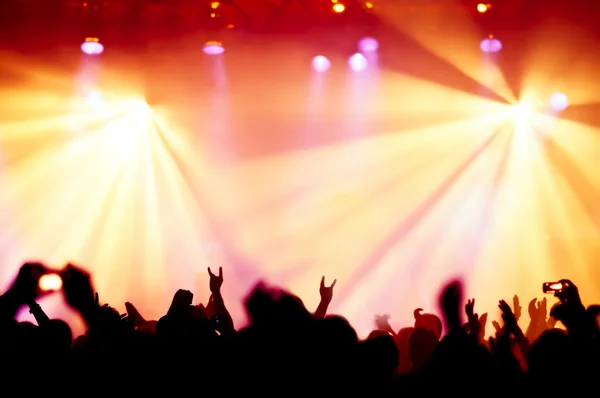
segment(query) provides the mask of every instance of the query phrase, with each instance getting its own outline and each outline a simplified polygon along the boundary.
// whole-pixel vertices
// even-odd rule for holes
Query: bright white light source
[[[495,53],[499,52],[502,48],[502,43],[497,39],[492,36],[490,36],[480,42],[480,47],[483,52],[488,53]]]
[[[367,69],[368,65],[368,61],[367,60],[362,54],[358,53],[356,53],[349,58],[349,65],[352,71],[357,72],[363,71]]]
[[[87,95],[86,100],[88,104],[89,105],[93,107],[98,107],[102,105],[103,103],[103,98],[102,94],[98,91],[95,90],[90,92]]]
[[[205,44],[203,50],[205,54],[212,55],[219,55],[224,53],[224,49],[223,44],[217,41],[210,41],[206,43]]]
[[[379,49],[379,43],[375,38],[367,37],[362,39],[358,42],[358,47],[360,51],[364,53],[375,52]]]
[[[331,66],[331,63],[327,57],[321,55],[315,56],[312,61],[312,65],[314,70],[318,72],[325,72],[329,70]]]
[[[40,290],[45,291],[56,291],[62,289],[62,280],[60,276],[56,274],[52,273],[53,274],[46,274],[42,276],[39,280],[39,286]]]
[[[100,43],[99,39],[94,37],[89,37],[85,39],[84,43],[82,43],[81,48],[82,52],[83,52],[88,55],[97,55],[101,54],[104,50],[104,46]]]
[[[552,109],[558,112],[565,110],[568,106],[569,105],[567,96],[563,93],[557,92],[558,93],[554,93],[551,97],[550,102]]]
[[[521,101],[516,105],[514,107],[514,115],[517,120],[522,121],[528,119],[533,113],[533,108],[529,102],[525,101]]]

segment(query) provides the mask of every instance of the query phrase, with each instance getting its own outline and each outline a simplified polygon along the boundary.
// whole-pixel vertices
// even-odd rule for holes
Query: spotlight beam
[[[398,223],[396,227],[388,237],[376,247],[357,269],[347,280],[342,287],[341,292],[338,292],[338,296],[343,299],[337,302],[342,302],[344,298],[349,296],[360,284],[367,277],[377,268],[372,265],[379,263],[392,248],[405,239],[409,234],[436,206],[449,191],[463,174],[475,161],[479,156],[497,140],[505,126],[503,126],[495,132],[467,159],[448,177],[444,183],[440,186],[416,209],[406,218]]]
[[[561,176],[563,181],[569,186],[571,191],[598,231],[600,231],[600,219],[597,215],[597,205],[600,192],[589,179],[578,165],[570,159],[570,157],[551,136],[544,135],[538,132],[537,136],[540,144],[544,146],[546,155],[551,167]]]

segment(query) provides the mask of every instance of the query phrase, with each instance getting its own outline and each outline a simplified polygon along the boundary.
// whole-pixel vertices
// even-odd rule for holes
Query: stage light
[[[533,108],[531,104],[529,102],[525,101],[521,101],[513,107],[513,115],[517,121],[524,121],[531,117],[533,114]]]
[[[220,7],[221,3],[217,1],[214,1],[210,3],[210,7],[215,10]]]
[[[479,3],[477,6],[477,11],[480,13],[484,13],[488,11],[489,7],[490,6],[482,3]]]
[[[495,53],[499,52],[502,48],[502,43],[491,35],[489,37],[481,41],[480,46],[481,50],[486,53]]]
[[[373,3],[369,2],[367,2],[366,1],[365,6],[368,9],[372,9],[374,7]]]
[[[335,13],[342,13],[345,11],[345,7],[343,4],[339,3],[335,3],[332,8]]]
[[[320,72],[325,72],[329,70],[331,66],[331,63],[327,57],[321,55],[315,56],[312,61],[312,66],[315,71]]]
[[[379,44],[377,40],[373,38],[367,37],[368,38],[364,38],[359,41],[358,46],[359,50],[364,53],[369,52],[374,52],[378,50],[379,48]]]
[[[216,41],[209,41],[205,43],[203,50],[204,53],[210,55],[218,55],[223,53],[224,49],[221,42]]]
[[[101,106],[103,103],[103,98],[102,94],[98,91],[94,90],[94,91],[89,92],[86,97],[86,102],[91,106],[95,108]]]
[[[557,92],[558,93],[554,93],[551,97],[550,102],[552,109],[558,112],[565,110],[568,106],[568,98],[565,94]]]
[[[348,64],[351,69],[351,70],[355,72],[359,72],[365,70],[368,66],[368,61],[362,54],[358,53],[353,55],[349,58]]]
[[[99,39],[94,37],[89,37],[85,39],[84,43],[82,43],[81,48],[82,52],[83,52],[88,55],[97,55],[101,54],[104,50],[104,46],[100,43]]]

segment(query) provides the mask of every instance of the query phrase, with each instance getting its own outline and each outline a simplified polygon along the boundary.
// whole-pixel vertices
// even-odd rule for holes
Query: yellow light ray
[[[128,79],[114,72],[104,79],[107,87],[121,87],[106,94],[106,113],[94,113],[72,108],[70,94],[37,89],[32,82],[12,91],[15,102],[0,107],[9,116],[0,123],[0,160],[19,159],[0,170],[0,218],[6,226],[1,241],[12,242],[10,259],[29,253],[58,264],[66,259],[83,262],[95,275],[102,299],[118,307],[133,295],[148,317],[157,317],[168,304],[174,286],[194,289],[199,301],[207,296],[205,266],[223,266],[226,271],[228,304],[241,317],[241,296],[257,278],[264,277],[290,287],[313,309],[320,275],[339,278],[335,307],[356,324],[362,335],[373,326],[365,311],[383,310],[409,324],[412,318],[397,304],[433,307],[440,282],[453,273],[464,273],[470,294],[478,299],[479,312],[495,310],[497,299],[519,293],[523,304],[539,293],[539,283],[557,275],[572,274],[587,299],[597,299],[597,272],[589,263],[599,248],[577,240],[581,232],[597,238],[588,210],[580,200],[598,187],[596,129],[562,119],[551,123],[536,116],[513,120],[511,107],[395,72],[382,72],[378,95],[366,102],[378,124],[364,131],[364,138],[271,155],[231,161],[225,165],[213,160],[205,131],[192,130],[208,112],[198,112],[198,98],[165,89],[163,106],[147,115],[139,95],[126,95]],[[265,110],[275,119],[303,114],[302,90],[295,87],[278,86],[276,94],[256,106],[231,99],[232,114],[243,117]],[[574,176],[547,153],[540,135],[545,133],[589,182],[585,187],[572,184]],[[348,99],[332,97],[321,115],[326,125],[345,115],[336,104]],[[478,215],[489,210],[481,247],[469,251],[469,239],[477,239]],[[512,142],[504,178],[496,180],[496,169],[509,134]],[[252,98],[258,83],[247,81],[233,88],[232,98]],[[493,142],[467,168],[459,169],[502,126],[501,139]],[[166,77],[175,74],[172,66],[182,60],[176,57],[157,66]],[[226,249],[214,255],[206,250],[214,242]],[[365,275],[359,286],[344,286],[357,275]],[[38,95],[41,100],[27,109],[27,98]],[[573,240],[556,242],[551,239],[559,233]],[[65,75],[46,72],[58,81],[68,80]],[[17,265],[1,275],[4,283]],[[497,199],[488,204],[494,188]],[[134,63],[121,62],[133,70]],[[271,134],[286,134],[274,128]]]
[[[482,65],[482,53],[480,49],[480,42],[483,38],[478,32],[471,15],[462,6],[452,7],[426,7],[408,10],[406,6],[398,3],[390,2],[385,7],[386,12],[379,12],[379,16],[388,24],[419,43],[422,47],[449,63],[471,78],[490,88],[493,92],[510,102],[516,102],[513,92],[509,87],[497,65],[489,63]],[[443,23],[442,19],[446,21],[452,20],[452,37],[455,41],[450,40],[444,29],[449,29],[448,25]],[[444,40],[439,39],[444,36]]]

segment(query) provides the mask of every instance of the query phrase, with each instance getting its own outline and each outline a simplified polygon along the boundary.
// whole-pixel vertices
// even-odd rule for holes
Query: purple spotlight
[[[361,54],[360,53],[356,53],[350,57],[348,62],[350,67],[352,71],[357,72],[364,71],[368,66],[368,62],[366,58]]]
[[[552,107],[555,111],[559,112],[564,110],[568,107],[569,103],[568,102],[568,98],[565,94],[557,92],[552,95],[550,101]]]
[[[223,54],[225,50],[224,49],[223,44],[217,41],[208,41],[204,46],[203,51],[205,54],[212,55],[216,55]]]
[[[80,48],[81,48],[82,52],[88,55],[97,55],[101,54],[104,50],[104,46],[99,42],[99,39],[90,37],[85,39],[84,44],[83,42]]]
[[[373,38],[369,37],[361,39],[358,43],[358,47],[361,52],[365,53],[372,52],[376,52],[379,48],[379,44],[377,40]]]
[[[490,37],[481,41],[480,46],[481,50],[486,53],[495,53],[499,52],[502,48],[502,44],[499,40],[492,37]]]
[[[327,57],[320,55],[313,57],[312,64],[312,66],[315,71],[320,72],[325,72],[329,70],[331,66],[331,63]]]

